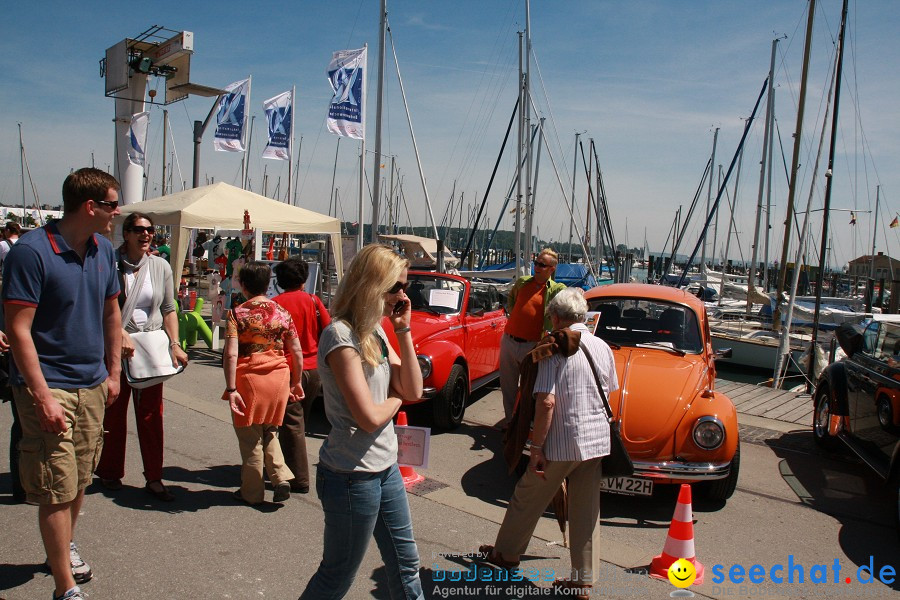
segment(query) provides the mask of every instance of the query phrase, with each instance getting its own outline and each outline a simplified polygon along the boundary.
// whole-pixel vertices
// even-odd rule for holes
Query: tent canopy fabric
[[[267,232],[299,234],[326,234],[331,236],[332,248],[340,250],[340,221],[332,217],[280,202],[225,183],[220,183],[195,188],[121,207],[121,216],[116,218],[116,225],[120,224],[128,213],[141,212],[151,217],[155,225],[168,225],[173,227],[170,262],[177,281],[188,249],[189,229],[222,229],[239,230],[244,229],[244,210],[248,211],[252,227]],[[334,253],[338,278],[343,274],[342,255],[339,251]]]
[[[411,266],[415,268],[434,268],[437,264],[438,251],[436,239],[413,235],[399,234],[391,235],[379,234],[380,240],[398,242],[402,247],[406,258],[410,260]],[[450,251],[444,248],[444,264],[451,267],[457,265],[459,261]]]

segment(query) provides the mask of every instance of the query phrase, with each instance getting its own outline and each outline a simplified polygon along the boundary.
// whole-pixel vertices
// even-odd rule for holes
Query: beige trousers
[[[501,338],[499,365],[501,390],[506,424],[511,419],[515,406],[519,383],[519,372],[521,363],[527,355],[535,346],[537,342],[517,342],[505,333]]]
[[[557,573],[556,578],[567,578],[587,584],[594,584],[599,573],[599,530],[601,458],[596,458],[586,461],[546,461],[544,480],[530,469],[520,479],[511,499],[495,543],[495,549],[505,560],[517,561],[525,551],[540,518],[550,503],[564,479],[568,477],[568,502],[571,568],[571,573]]]
[[[263,477],[263,469],[264,465],[272,485],[293,479],[294,475],[286,465],[277,435],[278,426],[257,424],[244,427],[233,427],[238,439],[240,452],[242,460],[240,496],[248,503],[253,504],[261,503],[264,499],[265,487]]]

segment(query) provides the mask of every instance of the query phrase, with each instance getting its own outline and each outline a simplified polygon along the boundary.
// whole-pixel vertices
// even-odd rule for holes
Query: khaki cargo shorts
[[[13,396],[21,423],[23,436],[19,446],[21,483],[26,493],[28,502],[34,504],[58,504],[70,502],[91,482],[94,469],[98,463],[103,443],[103,424],[108,385],[104,382],[94,387],[70,390],[50,389],[51,393],[64,409],[67,431],[63,433],[50,433],[42,431],[34,407],[33,397],[26,386],[13,386]]]

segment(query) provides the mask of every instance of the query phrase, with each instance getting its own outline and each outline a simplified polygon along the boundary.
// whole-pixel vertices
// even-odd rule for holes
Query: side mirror
[[[713,351],[713,356],[714,360],[721,359],[727,359],[732,357],[733,352],[732,348],[725,348]]]
[[[467,311],[467,312],[470,316],[479,317],[483,317],[485,313],[485,312],[484,308],[475,308],[475,309]]]
[[[863,335],[856,326],[848,323],[844,323],[839,326],[835,332],[835,336],[841,348],[847,356],[851,356],[861,350],[863,346]]]

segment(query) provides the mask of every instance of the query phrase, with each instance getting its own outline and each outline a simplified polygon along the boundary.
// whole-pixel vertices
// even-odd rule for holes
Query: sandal
[[[513,570],[519,567],[519,561],[508,561],[502,558],[502,554],[495,552],[494,546],[486,544],[479,546],[478,551],[483,558],[484,561],[506,570]]]
[[[171,502],[175,500],[175,496],[169,492],[165,485],[159,480],[152,481],[148,481],[145,486],[145,491],[159,500],[165,502]],[[158,483],[161,489],[157,490],[150,486],[155,483]]]

